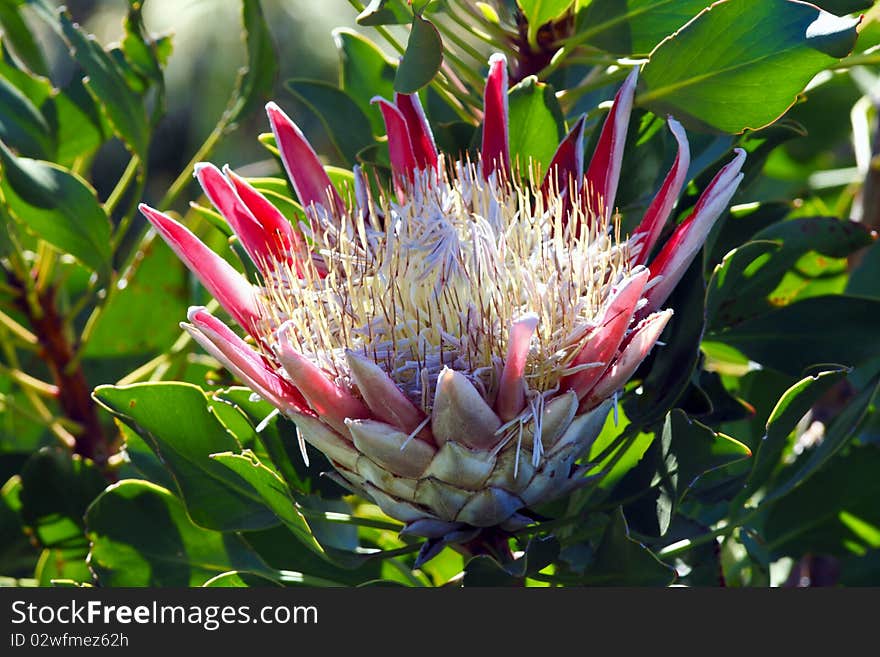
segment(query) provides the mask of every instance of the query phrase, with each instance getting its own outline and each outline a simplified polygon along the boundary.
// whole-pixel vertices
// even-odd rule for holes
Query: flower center
[[[531,312],[539,318],[526,363],[525,378],[529,390],[538,393],[554,390],[593,330],[613,286],[629,273],[628,243],[620,238],[618,221],[606,222],[583,209],[580,197],[553,189],[541,191],[533,178],[522,184],[492,176],[484,181],[477,164],[461,160],[438,175],[435,171],[418,172],[405,189],[405,199],[372,198],[368,207],[317,220],[308,236],[318,257],[300,267],[302,277],[288,263],[277,263],[263,285],[264,346],[270,353],[278,326],[289,321],[295,348],[343,383],[348,381],[345,350],[353,350],[378,363],[415,403],[430,411],[437,376],[444,366],[466,373],[487,400],[494,399],[505,356],[511,323]]]

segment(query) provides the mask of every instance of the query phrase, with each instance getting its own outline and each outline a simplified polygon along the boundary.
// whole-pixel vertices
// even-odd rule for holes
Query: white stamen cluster
[[[565,196],[554,189],[543,195],[533,177],[524,185],[493,175],[485,181],[477,164],[460,160],[450,169],[417,173],[415,183],[407,187],[405,200],[369,197],[368,207],[315,221],[307,236],[317,257],[301,267],[302,277],[287,263],[277,263],[263,284],[261,299],[265,331],[263,345],[271,351],[277,328],[286,321],[294,347],[341,382],[348,381],[345,350],[357,351],[379,364],[415,403],[430,411],[437,374],[446,366],[467,374],[488,401],[494,399],[507,348],[510,323],[532,312],[540,319],[527,357],[526,380],[528,389],[539,394],[556,388],[598,321],[613,286],[629,273],[627,242],[620,239],[619,225],[585,213],[579,198],[572,199],[573,215],[565,219]]]

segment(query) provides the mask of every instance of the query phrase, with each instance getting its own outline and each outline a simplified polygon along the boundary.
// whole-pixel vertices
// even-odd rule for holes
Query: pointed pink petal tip
[[[306,402],[296,389],[276,374],[259,353],[252,348],[222,322],[201,306],[193,306],[188,309],[187,316],[190,324],[182,323],[182,327],[209,353],[216,358],[242,381],[262,397],[286,413],[303,411],[307,409]]]
[[[438,170],[439,165],[438,152],[431,128],[417,94],[406,94],[394,93],[394,103],[405,119],[408,129],[414,153],[418,167],[423,170]]]
[[[641,318],[659,308],[669,296],[704,243],[716,220],[724,213],[744,176],[741,169],[746,157],[746,151],[737,148],[733,160],[720,170],[698,200],[691,215],[677,227],[658,255],[649,265],[653,277],[661,279],[647,292],[648,305],[639,313]]]
[[[588,212],[597,217],[601,210],[608,219],[614,210],[628,128],[638,76],[638,68],[634,68],[617,92],[611,109],[603,125],[597,145],[586,172],[587,193],[585,197]]]
[[[573,366],[595,363],[604,363],[605,365],[582,370],[565,378],[563,382],[564,386],[575,391],[579,398],[584,398],[604,373],[617,352],[631,323],[651,273],[645,267],[636,267],[628,278],[621,283],[611,296],[599,327],[594,331],[592,336],[572,362]]]
[[[509,174],[510,164],[508,126],[509,115],[508,100],[508,82],[507,59],[502,53],[494,53],[489,60],[489,69],[484,92],[484,115],[481,150],[482,169],[484,178],[488,179],[492,173],[499,169],[505,174]]]
[[[644,264],[647,260],[656,243],[686,181],[690,163],[690,152],[686,132],[679,122],[670,116],[668,120],[668,125],[677,143],[678,150],[673,164],[662,185],[660,190],[645,213],[644,217],[635,232],[638,237],[640,249],[634,260],[635,264]]]
[[[249,333],[254,333],[259,325],[260,313],[252,286],[240,273],[221,257],[212,251],[188,229],[167,215],[141,202],[139,209],[171,248],[201,282],[209,292],[234,319]]]
[[[636,326],[626,345],[618,355],[614,363],[596,385],[582,404],[581,409],[590,408],[607,398],[622,387],[632,376],[654,346],[662,333],[673,314],[672,308],[648,316]]]
[[[301,130],[275,102],[268,102],[266,109],[284,167],[301,203],[307,208],[312,205],[325,208],[330,203],[330,209],[340,213],[344,212],[345,207],[341,197],[331,182],[319,158]]]
[[[391,163],[397,189],[399,195],[403,196],[408,183],[413,182],[417,164],[409,131],[406,120],[400,110],[394,105],[382,97],[377,96],[372,98],[370,102],[379,105],[386,128]]]
[[[539,322],[539,316],[534,313],[529,313],[512,323],[510,330],[508,347],[506,357],[499,384],[499,390],[496,405],[496,411],[502,422],[506,422],[517,416],[525,406],[525,382],[524,378],[526,361],[528,355],[531,339],[535,332]]]
[[[584,129],[586,116],[584,113],[575,123],[567,135],[559,145],[548,168],[542,183],[541,191],[546,195],[550,190],[552,184],[559,191],[567,189],[573,181],[578,190],[583,183]]]

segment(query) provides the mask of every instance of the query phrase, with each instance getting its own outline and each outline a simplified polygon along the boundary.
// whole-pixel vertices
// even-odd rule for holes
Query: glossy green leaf
[[[833,259],[843,258],[855,251],[873,243],[871,231],[860,223],[828,217],[804,217],[776,223],[756,233],[750,242],[735,250],[716,271],[710,284],[707,297],[707,311],[710,328],[732,326],[780,306],[788,305],[804,292],[793,280],[825,277]]]
[[[851,274],[846,289],[846,293],[852,295],[880,298],[880,286],[878,282],[880,278],[880,241],[864,252]]]
[[[164,86],[164,79],[162,69],[170,52],[170,40],[167,36],[154,39],[150,37],[143,22],[143,2],[129,2],[129,8],[123,23],[125,32],[121,45],[122,50],[128,63],[136,73],[147,80]]]
[[[774,121],[794,103],[797,95],[815,74],[832,66],[851,51],[856,41],[858,20],[838,17],[805,3],[788,0],[728,0],[712,4],[692,21],[658,45],[642,73],[643,90],[637,101],[657,113],[672,113],[678,118],[723,132],[736,133],[748,128],[757,129]]]
[[[565,126],[562,112],[552,85],[539,82],[535,76],[529,76],[510,89],[508,98],[509,114],[509,146],[511,161],[519,166],[523,175],[527,175],[530,166],[539,165],[541,172],[546,172],[558,145],[565,135]]]
[[[22,485],[20,475],[14,475],[6,481],[0,490],[0,562],[4,565],[2,573],[7,576],[23,577],[32,574],[39,554],[27,535],[26,528],[21,517],[21,503],[20,498]]]
[[[56,158],[58,163],[72,167],[92,156],[111,131],[102,118],[93,98],[89,94],[80,78],[75,78],[59,93],[54,98],[52,108],[58,145]]]
[[[61,448],[44,448],[33,455],[25,464],[21,472],[21,518],[32,530],[34,535],[41,545],[48,548],[80,549],[86,546],[83,528],[83,519],[87,506],[104,488],[107,482],[92,463]]]
[[[650,432],[640,432],[630,422],[621,408],[609,412],[599,436],[591,445],[584,461],[597,464],[593,469],[588,472],[588,476],[603,474],[598,486],[609,491],[633,468],[637,465],[656,437]]]
[[[821,372],[803,379],[786,391],[776,404],[766,424],[766,431],[757,449],[751,471],[743,490],[739,495],[735,504],[740,505],[747,501],[750,495],[766,482],[779,465],[790,434],[813,405],[817,401],[833,386],[846,378],[847,370],[835,369]]]
[[[537,35],[539,28],[543,25],[560,16],[574,4],[574,0],[517,0],[517,3],[528,22],[528,28],[527,37],[529,42],[533,47],[537,45]]]
[[[378,96],[391,100],[394,93],[393,83],[396,71],[396,67],[372,41],[352,30],[341,28],[333,32],[339,56],[339,87],[350,96],[370,121],[374,135],[381,136],[386,134],[380,111],[369,102],[373,97]]]
[[[255,427],[260,426],[258,437],[272,464],[292,490],[301,493],[308,493],[310,481],[298,447],[295,424],[277,417],[269,417],[276,410],[265,400],[254,400],[250,390],[242,387],[234,387],[219,392],[214,396],[236,406],[250,421]],[[317,456],[317,452],[309,456]]]
[[[623,55],[637,54],[646,55],[660,42],[684,25],[708,5],[711,0],[594,0],[580,4],[584,7],[577,14],[577,38],[608,52]]]
[[[582,584],[598,586],[665,586],[671,584],[676,577],[674,569],[663,563],[644,546],[631,538],[622,510],[617,509],[613,514],[610,522],[596,551],[594,559],[582,578]]]
[[[727,253],[720,264],[715,267],[707,287],[706,308],[707,322],[711,326],[716,323],[723,325],[736,324],[744,318],[733,313],[730,308],[744,303],[739,293],[741,286],[748,285],[755,272],[760,270],[760,266],[753,266],[756,261],[759,265],[768,260],[770,255],[780,249],[783,245],[770,241],[750,241]],[[749,297],[750,303],[754,302],[753,298]]]
[[[412,27],[405,52],[396,72],[393,86],[396,91],[407,94],[414,93],[431,82],[443,63],[443,44],[437,28],[428,20],[416,14],[413,18]]]
[[[236,570],[266,574],[268,567],[236,534],[226,534],[202,528],[192,523],[180,501],[166,489],[141,480],[126,480],[111,486],[93,502],[86,516],[88,536],[92,544],[88,561],[102,586],[199,586],[218,574]]]
[[[283,480],[265,466],[261,464],[251,452],[240,454],[227,452],[212,455],[213,459],[225,466],[252,485],[263,501],[290,531],[294,533],[306,546],[318,553],[324,553],[323,548],[316,540],[308,523],[296,504]]]
[[[854,366],[880,355],[880,343],[876,339],[877,332],[875,319],[880,315],[880,300],[842,295],[829,295],[808,298],[745,321],[728,330],[713,332],[709,337],[735,347],[754,361],[798,377],[811,365],[827,363]]]
[[[880,495],[880,449],[874,446],[866,446],[852,450],[849,454],[832,461],[809,481],[771,507],[763,526],[763,534],[772,553],[797,558],[806,553],[828,554],[840,557],[850,554],[864,554],[867,550],[880,548],[880,506],[876,503]]]
[[[46,587],[53,586],[55,582],[59,580],[80,584],[92,584],[93,577],[86,560],[88,552],[85,542],[82,547],[61,549],[44,549],[34,569],[34,576],[41,586]]]
[[[45,118],[25,94],[4,77],[0,77],[0,139],[24,156],[42,159],[52,159],[56,148],[50,128]]]
[[[201,389],[189,383],[138,383],[128,386],[99,386],[94,393],[95,398],[112,413],[138,433],[157,454],[171,471],[192,520],[200,526],[221,531],[267,528],[278,523],[277,516],[263,504],[261,497],[248,482],[234,478],[225,466],[211,458],[212,454],[223,452],[239,452],[241,445],[208,407],[208,401]]]
[[[314,113],[319,120],[348,167],[356,162],[356,154],[363,148],[374,143],[371,125],[366,115],[349,95],[334,86],[324,82],[296,79],[286,81],[285,86]]]
[[[251,573],[235,571],[231,571],[214,576],[201,586],[212,588],[250,588],[273,587],[280,587],[284,586],[275,580]]]
[[[38,40],[29,28],[22,15],[21,10],[25,3],[16,1],[4,0],[0,5],[0,27],[2,27],[4,41],[10,43],[17,57],[33,72],[39,75],[47,76],[50,72]]]
[[[865,418],[880,389],[880,376],[875,376],[845,407],[827,426],[823,441],[808,453],[805,458],[795,463],[788,476],[780,476],[780,483],[769,492],[762,500],[762,505],[783,497],[795,490],[815,474],[838,452],[853,439],[856,429]]]
[[[382,562],[378,559],[361,559],[349,568],[320,556],[308,548],[283,526],[258,532],[247,532],[242,535],[243,539],[273,568],[283,571],[294,571],[302,573],[311,578],[318,578],[323,581],[330,581],[349,586],[354,586],[363,582],[380,578],[382,570]]]
[[[247,64],[240,74],[237,99],[230,110],[233,121],[243,117],[272,95],[275,80],[278,73],[278,60],[274,51],[271,34],[259,0],[242,0],[242,12],[243,32],[247,53]]]
[[[411,22],[412,14],[404,0],[370,0],[362,12],[358,15],[356,20],[359,25],[368,26],[393,25],[406,24]]]
[[[7,207],[17,220],[28,227],[31,231],[63,252],[69,253],[87,266],[103,275],[108,273],[110,262],[110,224],[92,188],[79,176],[53,163],[17,157],[0,142],[0,163],[2,167],[0,185]]]
[[[107,117],[116,132],[130,147],[136,153],[142,155],[147,152],[148,130],[146,114],[143,101],[129,86],[122,71],[110,55],[91,37],[82,32],[80,28],[72,22],[67,14],[61,14],[61,23],[64,35],[70,44],[77,62],[82,66],[88,77],[86,85],[98,104],[103,107]]]
[[[751,452],[748,447],[733,438],[717,432],[689,417],[681,410],[675,409],[667,417],[662,430],[661,443],[666,469],[673,481],[678,501],[694,486],[698,478],[707,473],[730,464],[751,457]]]

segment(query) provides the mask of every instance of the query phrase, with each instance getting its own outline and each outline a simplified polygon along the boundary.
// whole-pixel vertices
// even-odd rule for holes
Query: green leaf
[[[361,559],[346,568],[335,562],[330,561],[307,548],[290,531],[280,526],[269,530],[254,532],[247,532],[242,535],[243,539],[273,568],[286,571],[292,569],[303,573],[309,577],[351,586],[381,577],[382,563],[380,559]]]
[[[252,452],[245,451],[242,455],[229,452],[211,455],[213,459],[221,463],[252,485],[266,505],[293,534],[308,547],[319,554],[323,554],[324,550],[315,538],[309,525],[296,504],[283,480],[256,459]]]
[[[164,80],[162,68],[170,52],[171,41],[166,37],[160,37],[154,40],[149,35],[143,23],[143,5],[141,1],[129,2],[129,10],[123,22],[125,35],[122,41],[121,48],[127,62],[136,73],[146,80],[164,87]]]
[[[858,19],[837,17],[806,3],[787,0],[732,0],[714,3],[685,26],[657,46],[642,73],[643,90],[637,101],[657,113],[672,113],[678,118],[723,132],[738,133],[747,128],[757,129],[773,122],[794,103],[797,95],[815,74],[834,65],[851,51],[856,42]]]
[[[208,401],[201,389],[191,384],[171,382],[137,384],[126,386],[99,386],[94,393],[95,399],[140,435],[171,471],[192,520],[202,527],[223,531],[268,528],[278,523],[277,517],[262,501],[260,494],[247,482],[235,479],[226,467],[209,456],[217,452],[239,452],[241,445],[208,407]]]
[[[545,24],[560,16],[574,4],[574,0],[517,0],[517,3],[528,22],[528,42],[534,49],[537,45],[537,34],[540,27]]]
[[[827,426],[825,435],[821,443],[807,454],[805,458],[796,462],[792,473],[785,477],[781,476],[781,482],[762,499],[762,505],[783,497],[795,490],[812,476],[854,437],[854,432],[866,416],[880,389],[880,376],[875,376],[846,406]],[[857,377],[854,372],[852,378]]]
[[[274,50],[270,31],[265,19],[259,0],[242,0],[242,17],[247,56],[247,67],[241,70],[238,85],[238,96],[230,111],[233,121],[237,120],[250,112],[257,105],[272,95],[274,83],[278,73],[278,62]]]
[[[339,55],[339,86],[358,106],[365,115],[369,118],[374,136],[385,135],[385,129],[380,112],[370,103],[370,99],[377,95],[390,100],[394,93],[393,85],[396,67],[372,41],[354,31],[339,27],[333,33]]]
[[[2,27],[4,41],[10,44],[18,57],[30,70],[39,75],[48,76],[49,70],[39,44],[21,14],[21,10],[25,3],[16,1],[5,0],[0,3],[0,27]]]
[[[672,479],[677,497],[676,502],[680,501],[702,475],[730,464],[750,457],[752,453],[747,446],[728,436],[714,431],[708,427],[690,418],[681,409],[675,409],[668,415],[663,427],[661,438],[662,451],[667,471]]]
[[[821,372],[803,379],[787,390],[778,401],[766,423],[766,431],[757,449],[752,468],[743,490],[738,496],[734,506],[741,506],[759,487],[765,483],[780,464],[780,460],[787,444],[788,437],[811,407],[832,387],[846,378],[847,370],[837,369]]]
[[[26,529],[21,517],[21,479],[19,475],[13,475],[0,489],[0,564],[3,564],[3,575],[21,577],[33,573],[37,557],[37,552],[26,533]]]
[[[590,476],[604,473],[598,486],[609,491],[628,472],[638,464],[653,441],[655,436],[650,432],[639,432],[634,425],[630,424],[622,409],[612,410],[606,418],[601,433],[591,445],[585,462],[597,464],[586,474]]]
[[[327,83],[308,80],[294,79],[286,81],[285,86],[315,114],[347,165],[350,166],[357,162],[356,155],[361,149],[374,143],[371,126],[368,118],[351,97],[343,91]]]
[[[357,24],[365,26],[398,25],[410,23],[412,17],[412,13],[404,0],[372,0],[356,18]]]
[[[414,93],[431,82],[443,63],[443,44],[437,28],[429,21],[421,16],[415,15],[413,19],[412,27],[403,57],[398,67],[394,82],[394,90],[400,93],[409,94]]]
[[[731,345],[756,362],[794,376],[799,376],[811,365],[827,363],[854,366],[880,355],[880,341],[876,340],[877,330],[874,318],[880,316],[880,300],[840,295],[828,295],[808,298],[752,319],[747,320],[728,330],[712,332],[708,338]]]
[[[722,326],[735,324],[745,319],[731,311],[732,306],[745,305],[739,293],[740,286],[747,286],[759,268],[751,263],[762,264],[768,260],[769,255],[779,250],[782,245],[772,241],[750,241],[729,252],[715,268],[711,276],[707,287],[706,306],[707,323],[712,326],[718,323]],[[750,312],[750,306],[755,300],[749,296],[749,309],[745,312]]]
[[[226,534],[202,528],[193,524],[179,500],[167,490],[145,481],[126,480],[111,486],[95,500],[88,510],[85,521],[91,546],[89,562],[102,586],[199,586],[218,574],[236,570],[266,574],[269,568],[236,534]]]
[[[104,51],[94,38],[86,35],[74,24],[66,13],[61,13],[61,23],[64,35],[72,48],[75,59],[82,66],[88,77],[86,86],[98,104],[103,107],[109,121],[120,138],[137,154],[142,156],[146,153],[148,145],[148,128],[146,114],[142,99],[130,88],[122,71],[110,55]]]
[[[535,76],[529,76],[510,89],[508,98],[509,110],[509,146],[512,163],[518,162],[524,176],[532,164],[540,165],[540,171],[546,172],[558,145],[565,135],[565,125],[562,111],[552,86],[548,84],[539,82]]]
[[[41,545],[48,548],[81,549],[86,545],[83,527],[83,519],[86,509],[91,502],[104,488],[107,482],[91,462],[60,448],[44,448],[32,456],[25,464],[21,472],[21,515],[23,522],[31,528],[34,535]]]
[[[851,554],[864,554],[867,550],[880,548],[880,506],[876,503],[880,495],[880,449],[874,446],[866,446],[851,450],[849,454],[834,460],[810,480],[770,508],[763,526],[763,534],[770,551],[777,555],[798,558],[807,553],[819,553],[842,557]]]
[[[92,583],[93,577],[86,560],[88,553],[87,547],[84,543],[83,547],[62,549],[47,549],[42,552],[34,571],[34,576],[41,586],[45,587],[52,586],[56,580],[60,580],[81,585]]]
[[[169,348],[180,335],[180,328],[172,318],[185,318],[189,300],[188,275],[179,260],[165,243],[157,240],[144,250],[142,263],[128,283],[123,294],[118,294],[111,297],[93,330],[84,352],[86,358],[100,358],[154,353]]]
[[[280,583],[275,580],[251,573],[235,571],[222,573],[211,578],[202,585],[203,587],[226,588],[275,587],[283,587]]]
[[[578,12],[576,38],[608,52],[622,55],[647,54],[661,41],[684,25],[708,5],[711,0],[594,0],[582,4],[586,6]]]
[[[880,277],[880,241],[864,252],[850,276],[845,292],[850,295],[880,298],[880,286],[876,285]]]
[[[254,426],[263,425],[258,435],[260,441],[276,469],[293,491],[303,493],[308,493],[308,473],[298,468],[296,464],[302,464],[302,459],[297,444],[295,425],[291,422],[282,423],[278,417],[268,418],[275,409],[265,400],[253,400],[250,388],[234,387],[215,393],[215,397],[233,404],[248,418]],[[285,430],[282,434],[282,426]]]
[[[24,93],[23,93],[4,77],[0,77],[0,138],[23,155],[43,159],[53,159],[56,148],[50,128],[45,118]]]
[[[56,95],[52,107],[58,142],[56,162],[74,168],[77,162],[91,156],[105,140],[105,124],[100,115],[100,111],[86,89],[81,79],[75,77],[64,90]],[[106,126],[108,133],[110,128]]]
[[[831,266],[830,259],[844,258],[856,250],[873,243],[872,232],[861,223],[830,217],[804,217],[776,223],[756,233],[750,242],[732,252],[716,270],[707,295],[707,311],[710,328],[731,326],[781,306],[787,305],[805,293],[794,281],[825,277]]]
[[[588,585],[613,586],[667,586],[675,580],[676,575],[674,569],[658,560],[654,554],[641,544],[631,538],[622,510],[618,508],[613,514],[611,522],[606,528],[601,542],[598,547],[593,561],[582,578],[582,583]]]
[[[62,251],[72,255],[85,265],[105,276],[110,270],[110,224],[92,188],[79,176],[53,163],[17,157],[0,142],[0,166],[2,177],[0,188],[8,208],[18,221],[25,225],[38,236]]]

